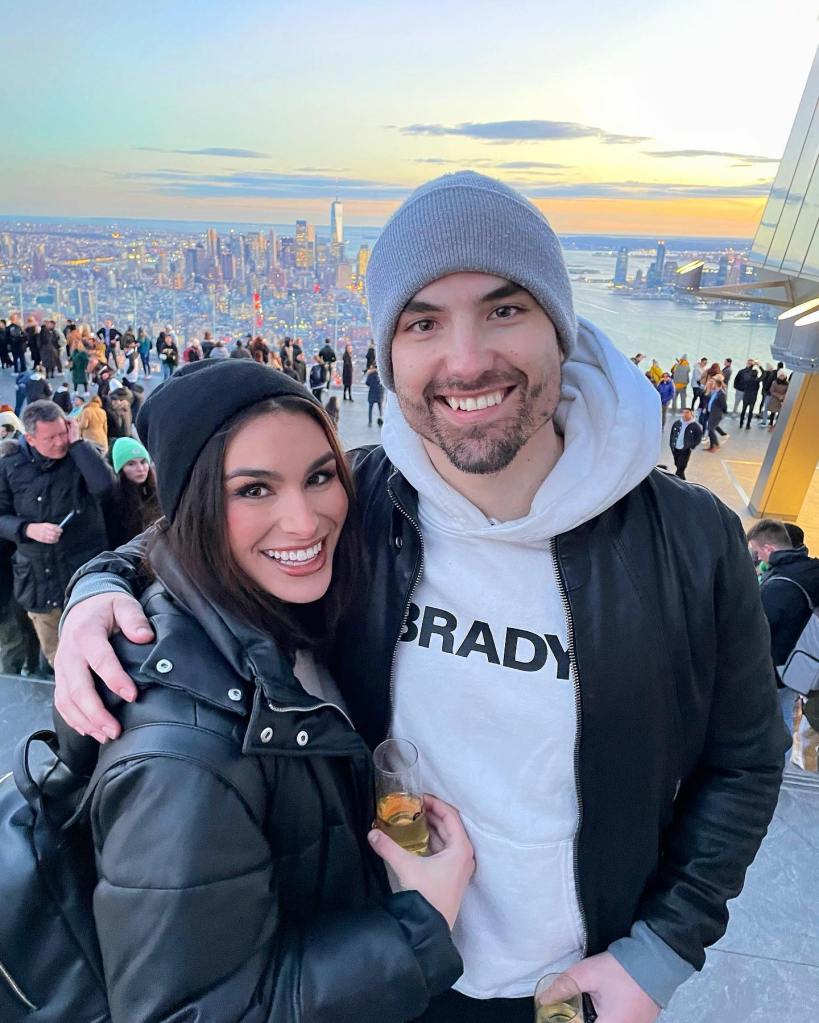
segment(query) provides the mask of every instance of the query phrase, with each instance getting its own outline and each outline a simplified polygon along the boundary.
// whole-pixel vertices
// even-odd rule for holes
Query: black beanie
[[[263,400],[292,395],[320,404],[305,386],[281,372],[251,360],[201,360],[182,367],[153,391],[141,407],[136,424],[138,435],[150,454],[156,466],[159,503],[166,518],[172,521],[196,461],[210,438],[237,413]]]

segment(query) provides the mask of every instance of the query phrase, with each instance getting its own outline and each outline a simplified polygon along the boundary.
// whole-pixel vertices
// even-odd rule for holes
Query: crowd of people
[[[0,462],[1,534],[38,565],[54,565],[34,544],[55,548],[76,530],[65,569],[91,554],[79,541],[102,534],[116,468],[163,519],[130,545],[95,557],[72,580],[56,658],[56,747],[68,773],[92,787],[86,826],[93,897],[69,907],[98,939],[100,970],[93,976],[77,948],[61,950],[115,1023],[179,1019],[432,1023],[531,1023],[533,990],[542,974],[565,973],[605,1023],[652,1023],[726,930],[727,903],[738,894],[774,813],[787,745],[762,591],[788,572],[806,589],[805,552],[772,531],[745,536],[735,515],[710,493],[658,470],[657,399],[602,331],[574,315],[570,281],[558,242],[542,212],[509,186],[469,171],[429,181],[404,202],[373,247],[366,276],[374,342],[367,384],[371,420],[385,386],[394,397],[379,445],[345,454],[322,398],[336,359],[318,351],[308,376],[252,338],[225,354],[191,357],[148,396],[137,418],[138,437],[117,438],[109,460],[48,397],[25,406],[23,442]],[[376,827],[372,752],[387,736],[411,738],[421,753],[425,789],[411,823],[426,820],[430,855],[417,857]],[[48,949],[19,924],[16,987],[60,1018],[78,1018],[71,985],[49,986]],[[680,451],[703,431],[684,393],[693,376],[680,359],[670,374]],[[726,368],[698,378],[709,414],[725,404]],[[64,601],[42,580],[53,624]],[[342,403],[353,395],[342,357]]]

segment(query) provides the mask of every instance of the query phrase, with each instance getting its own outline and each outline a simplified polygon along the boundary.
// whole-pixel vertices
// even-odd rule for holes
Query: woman
[[[109,541],[112,548],[125,544],[144,531],[162,516],[158,501],[156,478],[149,453],[139,441],[130,437],[120,437],[113,442],[110,454],[112,465],[117,478],[117,485],[112,498],[105,510],[106,523]]]
[[[102,454],[106,454],[108,450],[108,419],[99,396],[95,395],[89,400],[80,413],[78,419],[80,434],[81,438],[88,441],[96,446]]]
[[[662,373],[659,382],[655,385],[660,396],[662,412],[662,427],[664,428],[666,424],[668,410],[675,393],[675,388],[670,373]]]
[[[383,426],[383,413],[382,409],[383,395],[383,386],[380,380],[380,376],[376,365],[374,363],[366,370],[365,383],[368,389],[368,426],[372,426],[372,418],[374,405],[378,408],[377,426]]]
[[[89,356],[88,352],[78,339],[75,347],[70,351],[68,360],[71,372],[72,382],[75,391],[79,391],[81,387],[85,393],[88,394],[88,378]]]
[[[150,377],[151,372],[150,357],[152,343],[150,339],[147,335],[144,328],[139,327],[137,337],[137,346],[143,371],[144,377]]]
[[[157,341],[157,347],[162,373],[162,379],[167,380],[177,368],[179,361],[179,352],[174,335],[170,332],[165,332],[164,341],[160,349],[159,341]]]
[[[353,349],[351,344],[346,344],[344,354],[343,352],[342,369],[343,400],[354,401],[351,390],[353,382],[354,369],[353,366]]]
[[[339,692],[321,665],[321,650],[354,591],[359,554],[352,482],[341,448],[322,408],[299,384],[249,359],[215,365],[207,361],[184,367],[149,397],[139,419],[140,433],[155,460],[163,519],[148,540],[144,566],[154,581],[143,594],[143,607],[157,634],[152,646],[119,645],[124,666],[140,688],[139,701],[118,707],[123,738],[152,721],[184,724],[186,750],[178,755],[145,755],[102,776],[90,813],[99,875],[94,910],[113,1023],[152,1023],[172,1019],[301,1023],[411,1020],[456,979],[462,967],[449,933],[473,868],[471,849],[456,811],[427,796],[433,855],[425,859],[401,851],[385,835],[368,833],[373,817],[371,755],[344,712]],[[372,849],[397,867],[403,892],[391,896],[382,864]],[[255,792],[232,783],[248,759],[254,767]]]
[[[775,423],[781,411],[789,387],[789,383],[786,371],[781,368],[777,373],[775,379],[770,383],[767,409],[769,416],[769,421],[768,428],[769,432],[773,431]]]
[[[185,349],[182,357],[185,364],[200,361],[203,357],[202,349],[198,338],[193,338],[188,344]]]

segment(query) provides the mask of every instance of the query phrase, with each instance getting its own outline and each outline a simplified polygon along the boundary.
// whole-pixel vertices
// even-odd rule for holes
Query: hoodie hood
[[[424,502],[424,515],[444,531],[476,538],[488,537],[538,545],[599,515],[644,480],[657,464],[661,448],[661,417],[659,395],[637,367],[621,353],[600,329],[578,316],[577,348],[562,368],[561,398],[553,422],[564,439],[564,452],[536,494],[527,517],[493,525],[480,510],[450,486],[436,472],[419,437],[405,421],[394,394],[389,394],[387,420],[382,433],[382,444],[391,462],[417,491]]]

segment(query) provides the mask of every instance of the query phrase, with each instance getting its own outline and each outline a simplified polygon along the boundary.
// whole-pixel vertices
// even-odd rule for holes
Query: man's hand
[[[121,730],[119,723],[104,707],[97,693],[91,671],[95,672],[110,690],[130,703],[137,698],[137,688],[120,664],[109,642],[110,635],[118,629],[133,643],[146,643],[153,639],[154,634],[136,598],[123,594],[103,593],[85,600],[71,609],[64,621],[55,660],[55,707],[67,724],[82,735],[91,735],[101,742],[116,738]]]
[[[25,534],[28,539],[38,542],[52,545],[58,543],[62,535],[62,530],[58,525],[49,523],[30,523],[25,530]]]
[[[577,983],[581,991],[589,994],[593,1000],[597,1014],[597,1023],[654,1023],[661,1011],[659,1006],[654,1002],[610,953],[606,952],[586,959],[564,971]]]
[[[68,443],[70,445],[80,440],[81,438],[79,423],[76,418],[66,420]]]

